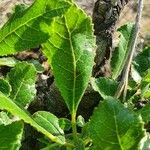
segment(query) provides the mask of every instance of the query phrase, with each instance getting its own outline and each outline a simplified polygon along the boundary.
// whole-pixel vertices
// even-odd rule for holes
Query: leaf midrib
[[[113,106],[114,118],[114,119],[116,131],[118,142],[119,144],[117,145],[119,145],[121,150],[124,150],[122,146],[120,137],[119,136],[118,125],[117,125],[116,112],[114,107]]]
[[[17,91],[12,100],[15,101],[17,96],[20,91],[20,90],[22,87],[24,83],[26,77],[26,73],[25,73],[22,79],[22,82],[21,82],[19,87],[18,87]],[[25,68],[23,69],[26,70],[27,73],[30,68],[30,66],[28,66]],[[28,77],[27,78],[28,80]]]
[[[71,38],[72,40],[71,36],[72,38],[71,33],[69,30],[69,29],[66,17],[64,16],[65,25],[69,36],[69,40],[71,49],[71,51],[73,59],[73,67],[74,65],[73,72],[73,77],[74,75],[73,80],[73,89],[72,92],[73,90],[72,97],[73,95],[72,103],[73,101],[72,107],[72,111],[71,109],[72,113],[76,113],[74,112],[75,110],[75,94],[76,80],[76,60],[74,51],[73,44]]]

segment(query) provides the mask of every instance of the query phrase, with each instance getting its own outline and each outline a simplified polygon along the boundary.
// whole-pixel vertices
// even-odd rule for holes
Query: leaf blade
[[[92,78],[91,81],[92,86],[95,91],[99,92],[99,94],[103,97],[101,98],[105,99],[110,96],[114,96],[116,91],[118,87],[118,82],[112,79],[107,78],[103,77],[99,77],[101,78]]]
[[[36,0],[28,9],[19,12],[17,11],[7,23],[1,28],[0,33],[0,56],[11,54],[13,54],[19,51],[23,51],[23,50],[35,47],[44,42],[49,38],[49,36],[46,30],[46,23],[56,16],[60,16],[62,14],[67,10],[70,5],[67,1],[63,0],[47,0],[49,1],[41,0]]]
[[[23,131],[23,123],[21,122],[15,122],[11,124],[4,126],[6,125],[0,125],[0,134],[1,132],[0,141],[0,149],[3,150],[19,150],[19,149],[21,146],[21,142]]]
[[[95,43],[95,36],[94,38],[93,33],[92,24],[90,18],[85,15],[81,10],[74,5],[65,13],[63,18],[55,20],[52,25],[51,29],[49,31],[53,38],[54,39],[50,38],[47,43],[43,45],[44,50],[44,54],[48,57],[48,60],[52,67],[56,82],[56,84],[60,91],[70,111],[76,111],[76,110],[90,78],[91,73],[92,71],[92,67],[94,64],[94,59],[95,51],[94,53]]]
[[[31,101],[32,102],[35,96],[36,92],[35,84],[36,80],[36,71],[35,67],[31,64],[24,62],[20,62],[22,63],[17,63],[15,67],[8,73],[8,80],[12,88],[12,90],[10,94],[10,98],[14,101],[18,102],[20,104],[24,107],[28,105]]]
[[[65,142],[65,139],[63,130],[60,128],[59,123],[59,119],[55,116],[52,114],[48,112],[43,111],[39,111],[33,114],[33,119],[41,126],[49,132],[61,139],[61,140]]]
[[[150,46],[149,46],[145,48],[144,49],[144,50],[137,55],[134,60],[134,65],[136,69],[140,74],[142,77],[143,77],[146,71],[146,70],[150,69]]]
[[[115,79],[119,76],[124,66],[125,62],[127,58],[129,47],[132,37],[132,33],[134,28],[134,25],[130,23],[130,24],[125,25],[119,28],[118,30],[120,33],[120,39],[118,47],[116,47],[112,54],[111,64],[112,72],[112,78]]]
[[[98,150],[110,149],[125,150],[138,149],[139,147],[139,143],[142,138],[144,134],[143,124],[140,118],[132,112],[130,111],[115,99],[109,97],[101,104],[99,106],[95,111],[92,117],[90,122],[87,127],[88,128],[87,130],[89,134],[93,141],[93,149],[95,150],[100,149]]]
[[[8,81],[3,79],[4,78],[0,78],[0,91],[7,96],[9,96],[12,89],[10,83],[9,85]]]
[[[0,110],[6,110],[13,114],[13,115],[17,116],[24,121],[24,122],[29,124],[34,127],[38,131],[42,133],[46,136],[51,140],[60,144],[65,144],[65,142],[60,140],[60,139],[55,136],[54,136],[38,124],[36,123],[30,115],[31,114],[29,114],[24,110],[23,110],[10,99],[6,97],[3,93],[0,92]]]

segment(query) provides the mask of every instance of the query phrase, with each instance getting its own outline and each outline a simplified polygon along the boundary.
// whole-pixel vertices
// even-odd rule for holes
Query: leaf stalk
[[[72,131],[75,144],[79,143],[78,142],[77,132],[76,119],[76,112],[73,112],[71,116],[71,117]]]

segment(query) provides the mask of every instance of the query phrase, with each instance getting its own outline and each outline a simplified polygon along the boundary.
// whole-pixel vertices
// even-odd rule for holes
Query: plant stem
[[[143,0],[139,0],[138,3],[138,10],[136,18],[136,22],[134,26],[133,33],[131,41],[131,44],[129,46],[129,51],[127,59],[124,67],[123,72],[122,78],[117,90],[116,94],[115,95],[116,98],[119,98],[123,90],[123,101],[125,101],[127,92],[128,81],[129,73],[132,61],[134,55],[135,49],[137,42],[140,26],[141,19],[142,15],[143,5]]]
[[[72,120],[71,121],[72,127],[73,137],[76,144],[78,143],[77,131],[76,122],[76,112],[72,112],[71,118]]]

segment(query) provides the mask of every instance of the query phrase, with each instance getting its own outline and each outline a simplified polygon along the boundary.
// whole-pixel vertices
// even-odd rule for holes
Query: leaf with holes
[[[68,107],[71,112],[75,112],[83,95],[86,88],[91,75],[92,69],[93,64],[94,66],[94,62],[95,50],[94,52],[95,44],[95,38],[93,35],[93,31],[91,19],[87,17],[85,13],[74,5],[69,8],[62,18],[55,19],[50,28],[49,27],[49,32],[51,36],[46,44],[43,45],[44,53],[48,58],[49,63],[51,64],[57,85]]]
[[[31,48],[35,47],[44,42],[49,38],[49,36],[46,30],[47,26],[46,24],[49,24],[53,17],[60,16],[70,7],[70,3],[64,0],[37,0],[33,3],[34,4],[27,9],[25,9],[25,10],[21,8],[17,9],[14,15],[12,15],[11,19],[1,28],[0,33],[0,56],[11,54]]]
[[[143,138],[144,134],[143,124],[140,117],[133,112],[124,107],[121,103],[116,100],[118,99],[114,99],[110,97],[109,97],[101,103],[100,104],[97,109],[95,109],[94,113],[91,119],[86,128],[89,135],[93,141],[93,145],[92,150],[135,150],[139,149],[139,144],[141,139]]]
[[[8,74],[8,80],[12,88],[12,90],[10,94],[10,98],[14,101],[18,102],[20,104],[24,107],[30,103],[32,100],[33,102],[36,92],[35,86],[36,76],[36,71],[35,67],[31,64],[24,62],[20,63],[18,63]]]

